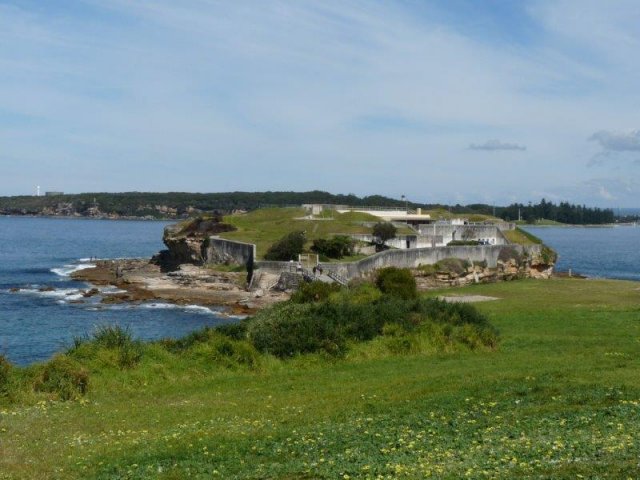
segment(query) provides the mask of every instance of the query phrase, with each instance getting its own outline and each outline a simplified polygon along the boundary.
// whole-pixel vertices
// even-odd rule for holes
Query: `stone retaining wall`
[[[218,237],[209,237],[205,243],[203,259],[205,264],[235,264],[246,265],[252,268],[256,257],[256,246],[253,244],[223,239]]]

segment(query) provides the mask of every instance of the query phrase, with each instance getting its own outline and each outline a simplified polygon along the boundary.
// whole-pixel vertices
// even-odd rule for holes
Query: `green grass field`
[[[341,214],[337,212],[324,212],[323,220],[310,220],[302,219],[305,215],[305,210],[301,208],[264,208],[245,214],[225,216],[224,221],[235,226],[239,230],[221,234],[220,236],[227,239],[255,243],[258,257],[262,258],[264,254],[271,245],[288,233],[295,231],[305,231],[308,245],[316,238],[327,238],[337,234],[370,234],[372,229],[361,224],[365,222],[376,222],[380,219],[366,213],[352,212]],[[407,228],[405,229],[400,228],[397,233],[401,234],[414,233]]]
[[[256,369],[212,364],[197,356],[178,357],[157,346],[148,347],[140,365],[130,370],[92,366],[90,394],[80,400],[61,402],[48,400],[45,394],[29,394],[12,404],[0,399],[0,478],[50,479],[55,478],[224,478],[324,479],[467,478],[586,478],[637,479],[640,475],[640,288],[637,282],[558,279],[543,281],[530,280],[446,290],[447,295],[476,294],[495,296],[501,300],[477,304],[502,334],[498,350],[477,352],[460,349],[430,353],[394,355],[361,344],[340,360],[310,354],[286,361],[265,357]]]

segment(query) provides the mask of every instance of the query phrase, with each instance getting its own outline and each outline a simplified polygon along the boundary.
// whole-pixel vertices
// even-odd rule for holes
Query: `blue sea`
[[[87,288],[86,284],[72,280],[68,275],[73,271],[91,266],[91,258],[148,258],[163,248],[161,238],[166,222],[12,217],[0,217],[0,352],[15,364],[24,365],[50,358],[53,354],[70,346],[74,337],[88,335],[99,325],[120,325],[130,329],[134,336],[141,339],[178,338],[203,327],[216,325],[231,321],[214,309],[195,306],[180,306],[159,302],[138,304],[102,305],[97,298],[83,299],[81,292]],[[77,299],[85,302],[76,304]]]
[[[608,278],[640,281],[640,227],[627,226],[609,227],[531,227],[527,226],[525,229],[542,240],[559,254],[556,271],[566,271],[570,269],[575,273],[597,278]]]

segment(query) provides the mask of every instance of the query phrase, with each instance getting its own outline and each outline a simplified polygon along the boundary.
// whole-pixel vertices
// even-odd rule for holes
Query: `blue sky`
[[[544,198],[605,206],[640,206],[640,3],[635,0],[570,0],[316,1],[112,0],[0,1],[0,195],[31,194],[39,184],[43,190],[82,191],[136,191],[326,190],[337,193],[404,195],[417,202],[506,203]]]

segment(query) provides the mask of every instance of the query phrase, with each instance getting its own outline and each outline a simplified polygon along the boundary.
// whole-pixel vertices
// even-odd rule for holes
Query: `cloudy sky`
[[[137,191],[326,190],[336,193],[402,195],[419,202],[506,203],[544,198],[605,206],[640,206],[640,3],[636,0],[438,0],[224,0],[0,0],[0,195],[31,194],[39,184],[43,190],[84,191]]]

